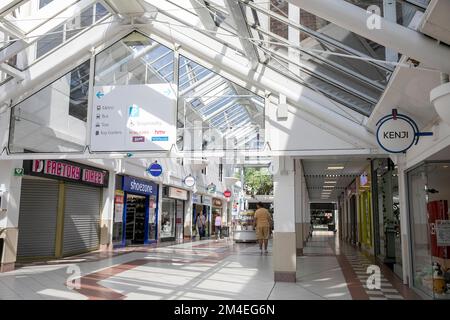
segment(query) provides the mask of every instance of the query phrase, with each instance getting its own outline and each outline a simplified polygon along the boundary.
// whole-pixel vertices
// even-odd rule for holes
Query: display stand
[[[236,242],[257,242],[256,236],[256,232],[254,229],[254,217],[255,211],[247,211],[245,212],[241,212],[238,217],[235,221],[233,233],[233,240]]]

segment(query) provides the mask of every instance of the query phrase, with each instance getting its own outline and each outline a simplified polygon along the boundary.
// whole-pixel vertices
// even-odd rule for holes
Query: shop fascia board
[[[227,55],[219,55],[218,52],[225,52],[228,50],[223,44],[221,50],[217,51],[211,49],[183,34],[183,32],[174,27],[169,28],[164,24],[158,22],[154,22],[148,25],[142,25],[141,28],[145,28],[152,34],[156,34],[168,41],[174,41],[181,46],[179,52],[195,61],[202,59],[203,62],[207,62],[209,68],[228,78],[240,79],[238,84],[252,91],[256,88],[260,88],[259,93],[263,90],[267,90],[271,92],[284,94],[291,102],[294,106],[314,115],[321,121],[337,127],[357,140],[361,141],[370,146],[374,145],[375,138],[365,127],[347,119],[334,112],[327,109],[332,103],[313,91],[300,85],[272,70],[261,66],[255,72],[248,67],[233,60]],[[206,63],[199,62],[204,65]]]
[[[21,82],[21,87],[9,82],[0,88],[0,100],[8,103],[12,100],[16,103],[20,100],[24,99],[61,77],[77,66],[91,57],[93,53],[91,49],[105,43],[105,39],[111,39],[110,44],[122,38],[132,31],[129,25],[124,25],[112,18],[110,18],[111,24],[104,24],[95,26],[83,34],[79,36],[28,68],[23,74],[25,79]],[[2,112],[1,105],[0,112]]]

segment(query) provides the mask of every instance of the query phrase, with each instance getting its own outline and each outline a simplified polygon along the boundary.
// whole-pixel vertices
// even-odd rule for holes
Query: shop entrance
[[[354,194],[350,199],[350,214],[351,228],[350,233],[351,231],[351,242],[352,244],[356,244],[357,242],[357,217],[356,198]]]
[[[126,201],[126,242],[130,244],[144,244],[145,236],[145,231],[146,201],[146,197],[132,194],[127,194]]]

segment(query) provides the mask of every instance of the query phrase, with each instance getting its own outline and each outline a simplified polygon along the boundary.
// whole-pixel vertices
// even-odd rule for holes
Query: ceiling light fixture
[[[343,170],[344,168],[344,166],[330,166],[326,169],[329,170]]]
[[[338,182],[334,181],[326,181],[323,183],[328,184],[335,184]]]

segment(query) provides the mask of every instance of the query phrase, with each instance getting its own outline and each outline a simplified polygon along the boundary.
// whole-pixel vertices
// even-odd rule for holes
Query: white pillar
[[[9,160],[7,161],[0,161],[0,191],[2,199],[2,203],[0,207],[0,237],[4,241],[2,257],[0,255],[0,272],[6,272],[14,269],[17,253],[18,227],[22,177],[14,177],[14,168],[22,168],[24,162],[20,160]],[[7,145],[9,130],[10,111],[7,112],[0,114],[0,154]]]
[[[185,214],[184,219],[184,237],[187,239],[192,239],[192,226],[193,220],[192,222],[193,214],[193,196],[194,190],[193,192],[189,192],[189,196],[187,201],[186,202]]]
[[[161,239],[161,224],[162,226],[161,219],[162,215],[163,191],[163,185],[164,184],[160,183],[158,185],[157,183],[158,189],[158,208],[157,227],[157,242],[159,243]]]
[[[103,189],[103,205],[101,213],[101,237],[100,246],[101,250],[112,250],[113,246],[113,242],[112,239],[113,235],[114,215],[114,208],[115,186],[115,178],[116,178],[114,170],[109,170],[109,176],[108,187]]]
[[[306,218],[305,206],[303,187],[302,183],[303,181],[303,174],[301,164],[301,160],[295,160],[295,175],[294,179],[295,183],[294,189],[295,195],[295,220],[296,242],[296,251],[298,257],[303,255],[304,242],[305,238],[304,231],[304,222]]]
[[[401,155],[397,157],[399,192],[400,220],[401,237],[402,253],[402,265],[403,283],[412,285],[411,281],[410,254],[411,246],[410,241],[413,237],[410,237],[409,226],[409,216],[407,208],[408,205],[407,200],[408,191],[407,193],[406,165],[406,159],[405,155]]]
[[[273,247],[273,259],[274,277],[275,281],[288,282],[296,282],[296,244],[295,221],[295,181],[294,162],[291,157],[282,157],[280,160],[280,167],[279,172],[274,175],[274,220],[275,225]]]

